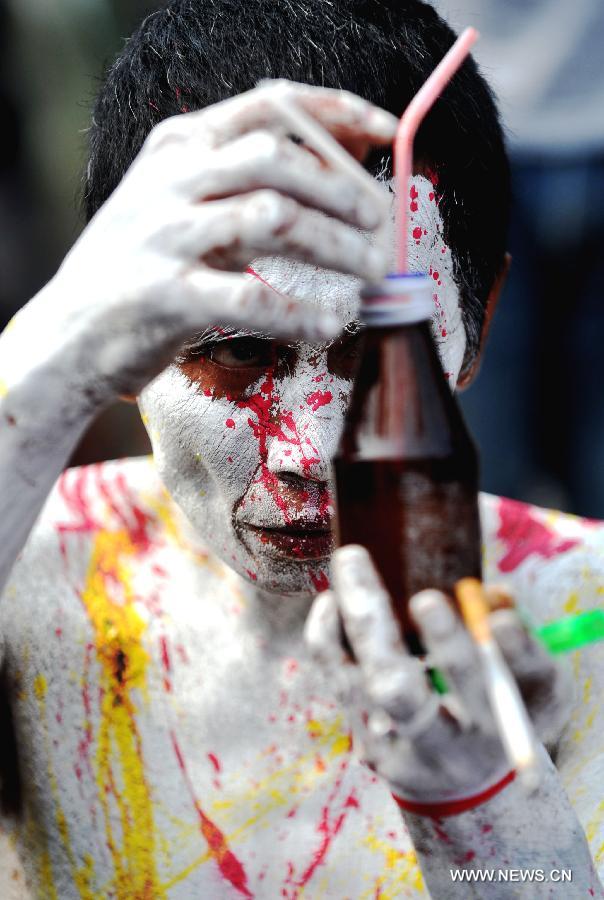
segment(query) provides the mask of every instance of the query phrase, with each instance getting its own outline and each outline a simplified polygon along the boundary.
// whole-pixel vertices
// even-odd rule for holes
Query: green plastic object
[[[448,688],[444,674],[437,668],[433,667],[428,669],[428,673],[431,684],[437,693],[442,694],[448,693]]]
[[[573,651],[589,643],[604,639],[604,610],[597,609],[586,612],[550,623],[535,630],[537,636],[551,653],[555,654]]]

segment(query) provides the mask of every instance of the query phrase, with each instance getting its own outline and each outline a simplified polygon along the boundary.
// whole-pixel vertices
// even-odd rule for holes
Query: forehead
[[[254,273],[265,281],[278,292],[291,297],[335,312],[343,324],[358,318],[360,279],[316,267],[316,266],[279,258],[269,257],[255,260],[250,268]]]
[[[444,242],[444,228],[433,183],[423,175],[415,175],[411,181],[409,195],[404,201],[408,204],[409,230],[407,237],[409,271],[424,273],[436,277],[434,302],[437,309],[456,308],[459,303],[459,292],[454,281],[449,249]],[[358,318],[360,278],[326,270],[312,265],[271,257],[264,257],[255,260],[250,268],[278,292],[332,310],[344,324]],[[389,230],[389,247],[390,271],[396,271],[395,213],[395,200],[390,183],[384,183],[384,191],[390,190],[391,202],[391,226]]]

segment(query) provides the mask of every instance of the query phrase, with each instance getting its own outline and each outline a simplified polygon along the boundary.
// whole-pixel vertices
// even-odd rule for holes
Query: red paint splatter
[[[422,235],[422,231],[421,227],[415,227],[412,232],[413,238],[419,241],[421,239]]]
[[[438,839],[445,843],[449,844],[451,843],[451,839],[444,829],[442,819],[435,819],[432,824],[436,835]]]
[[[297,887],[302,888],[306,886],[314,874],[316,870],[324,861],[330,846],[333,839],[339,832],[347,814],[341,813],[332,824],[330,821],[329,808],[326,804],[322,811],[321,818],[317,830],[322,836],[321,844],[315,853],[310,864],[297,882]]]
[[[159,639],[161,655],[162,663],[166,672],[170,673],[172,668],[171,663],[167,641],[166,636],[161,636]]]
[[[321,592],[329,588],[329,580],[327,574],[322,570],[316,573],[311,569],[309,573],[314,586],[317,592]]]
[[[437,271],[433,271],[432,276],[435,281],[438,281],[439,277],[439,272]]]
[[[216,772],[220,773],[222,770],[221,764],[217,756],[213,753],[209,752],[207,755]]]
[[[418,192],[415,186],[416,185],[412,185],[410,189],[409,194],[410,198],[413,200],[417,199],[418,195]]]
[[[411,201],[410,206],[411,213],[412,212],[417,212],[418,208],[418,205],[416,201]]]
[[[183,755],[174,733],[171,732],[172,745],[189,794],[199,818],[201,832],[207,843],[210,852],[217,864],[221,874],[239,893],[248,898],[253,897],[247,885],[247,878],[245,870],[240,862],[230,849],[223,833],[207,815],[203,810],[196,796],[185,762]]]
[[[235,423],[233,419],[232,418],[228,418],[225,423],[227,428],[234,429],[235,427]]]
[[[329,404],[333,399],[331,391],[321,391],[317,390],[308,396],[306,402],[312,408],[313,412],[324,406]]]
[[[493,830],[493,826],[489,824],[484,824],[486,825],[483,825],[481,830],[483,834],[489,833]]]
[[[346,799],[344,803],[344,808],[361,808],[358,800],[353,789]]]
[[[507,551],[497,565],[501,572],[510,572],[514,570],[532,554],[547,559],[566,552],[578,545],[580,541],[576,539],[560,539],[554,531],[542,523],[531,511],[531,507],[521,502],[502,498],[498,508],[500,524],[496,537],[505,543]]]

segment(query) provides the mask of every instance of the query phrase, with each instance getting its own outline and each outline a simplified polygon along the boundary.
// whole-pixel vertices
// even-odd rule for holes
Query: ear
[[[507,278],[512,260],[511,254],[505,253],[503,265],[492,286],[486,302],[479,348],[475,358],[470,367],[462,372],[457,382],[456,390],[464,390],[473,382],[479,370],[493,316],[497,307],[501,293]]]

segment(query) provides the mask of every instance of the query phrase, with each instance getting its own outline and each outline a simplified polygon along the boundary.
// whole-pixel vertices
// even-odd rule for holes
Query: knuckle
[[[180,116],[173,116],[163,120],[154,126],[144,142],[144,148],[148,150],[155,151],[161,146],[169,142],[177,141],[182,138],[182,128],[179,120]]]
[[[296,202],[274,190],[265,189],[256,192],[244,201],[247,220],[253,219],[254,225],[262,225],[266,231],[271,231],[275,232],[282,228],[291,226],[298,216],[298,206]]]

